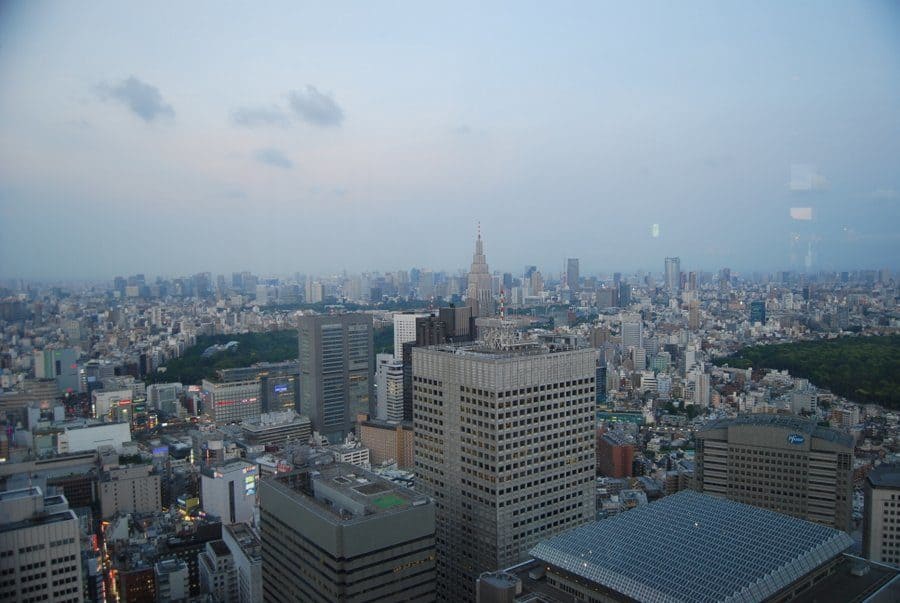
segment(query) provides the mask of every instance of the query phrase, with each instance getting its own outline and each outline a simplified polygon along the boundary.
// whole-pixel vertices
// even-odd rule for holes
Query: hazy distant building
[[[868,559],[900,566],[900,465],[892,464],[883,464],[868,473],[865,486],[863,536],[863,555]]]
[[[567,258],[566,275],[566,282],[570,290],[575,291],[580,291],[580,283],[579,258]]]
[[[721,420],[706,424],[696,435],[695,472],[698,491],[769,509],[848,531],[850,527],[852,504],[852,478],[853,438],[847,433],[824,427],[798,417],[779,415],[755,415],[731,420]]]
[[[301,413],[309,417],[315,430],[333,442],[339,442],[352,431],[357,414],[372,414],[374,402],[373,324],[371,314],[342,314],[307,316],[301,317],[299,328],[299,351],[301,382]]]
[[[766,304],[764,300],[755,300],[750,302],[750,312],[749,319],[751,324],[759,323],[765,326],[766,322]]]
[[[665,285],[668,292],[673,295],[680,293],[681,285],[681,280],[680,257],[665,257]]]
[[[468,281],[466,305],[471,308],[473,317],[488,316],[493,316],[495,312],[494,301],[492,290],[492,279],[483,249],[483,243],[479,226],[473,258],[468,276]]]
[[[260,495],[264,600],[274,602],[316,602],[411,601],[422,602],[435,600],[435,544],[434,503],[426,497],[396,485],[357,467],[339,463],[320,467],[315,472],[301,471],[265,480],[261,483]]]
[[[594,516],[595,451],[594,446],[595,373],[596,355],[592,348],[552,352],[536,342],[521,341],[504,329],[488,334],[490,342],[413,349],[415,467],[419,487],[437,501],[438,595],[449,601],[473,600],[475,579],[481,571],[498,569],[519,561],[538,540],[588,520]]]

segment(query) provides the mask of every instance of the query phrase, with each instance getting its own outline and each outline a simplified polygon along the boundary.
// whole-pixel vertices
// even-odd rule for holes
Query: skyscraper
[[[566,283],[571,291],[576,291],[580,290],[579,258],[567,258],[566,277]]]
[[[389,354],[376,354],[376,372],[377,394],[376,417],[381,420],[397,422],[404,420],[404,366],[402,360],[398,360]]]
[[[753,300],[750,305],[750,315],[749,319],[751,324],[758,323],[765,325],[766,321],[766,304],[764,300]]]
[[[479,226],[471,268],[468,276],[467,299],[466,303],[472,310],[472,317],[489,316],[494,315],[494,302],[492,292],[492,279],[483,249],[483,245]]]
[[[666,290],[672,295],[680,293],[681,283],[680,257],[665,257],[665,282]]]
[[[506,567],[520,561],[537,541],[591,519],[594,514],[594,426],[596,353],[593,349],[550,348],[533,341],[522,341],[503,329],[488,333],[488,341],[413,349],[414,425],[415,468],[421,489],[435,499],[439,597],[451,601],[473,600],[475,580],[480,572]]]
[[[373,413],[374,397],[373,333],[372,316],[365,314],[342,314],[307,316],[301,317],[299,328],[299,349],[301,393],[301,411],[311,419],[313,428],[332,442],[340,442],[351,432],[357,415]]]

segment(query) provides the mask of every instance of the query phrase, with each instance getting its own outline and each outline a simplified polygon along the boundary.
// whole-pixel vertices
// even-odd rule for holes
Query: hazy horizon
[[[900,5],[891,2],[849,3],[567,3],[548,5],[455,3],[446,7],[404,2],[382,4],[98,3],[5,2],[0,11],[0,278],[100,280],[137,273],[173,275],[249,270],[259,275],[407,270],[414,266],[454,272],[469,267],[477,222],[481,222],[490,269],[519,273],[527,263],[558,275],[567,256],[581,259],[581,274],[662,270],[665,256],[680,256],[682,270],[754,272],[900,268]]]

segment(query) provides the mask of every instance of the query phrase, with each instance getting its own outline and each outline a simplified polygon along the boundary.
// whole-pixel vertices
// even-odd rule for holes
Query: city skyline
[[[453,5],[453,9],[401,3],[390,7],[271,5],[269,12],[234,4],[222,12],[211,5],[132,7],[100,2],[85,6],[9,2],[0,7],[0,77],[6,92],[0,100],[0,219],[7,226],[0,240],[0,276],[21,278],[98,277],[127,273],[186,274],[202,271],[336,272],[407,266],[465,267],[463,248],[481,220],[492,266],[562,266],[567,256],[580,258],[584,271],[656,269],[660,257],[679,256],[684,266],[741,270],[897,268],[900,183],[895,169],[900,153],[900,42],[893,34],[900,19],[896,5],[721,5],[631,7],[613,3],[551,7]]]

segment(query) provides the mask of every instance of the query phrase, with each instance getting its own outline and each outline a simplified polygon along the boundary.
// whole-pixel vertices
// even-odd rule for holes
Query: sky
[[[490,268],[518,273],[533,263],[547,273],[560,273],[567,257],[580,257],[582,275],[637,270],[663,271],[665,256],[680,256],[682,270],[743,270],[900,268],[900,8],[897,2],[494,2],[356,2],[37,2],[0,1],[0,278],[86,278],[138,273],[169,275],[250,270],[264,275],[429,268],[455,271],[469,265],[479,222]]]

